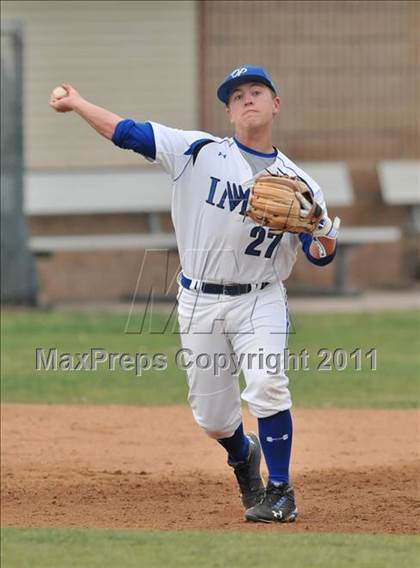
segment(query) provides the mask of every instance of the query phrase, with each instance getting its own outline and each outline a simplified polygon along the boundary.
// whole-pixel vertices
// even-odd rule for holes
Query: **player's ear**
[[[234,123],[233,122],[231,111],[229,104],[227,104],[226,107],[226,112],[229,118],[230,122],[230,123]]]
[[[277,114],[280,110],[281,102],[279,96],[278,97],[277,95],[273,97],[273,116]]]

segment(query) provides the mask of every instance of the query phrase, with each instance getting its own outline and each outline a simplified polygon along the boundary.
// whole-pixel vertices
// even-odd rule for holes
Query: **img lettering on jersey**
[[[240,210],[237,212],[244,217],[247,207],[250,190],[249,188],[244,192],[241,185],[227,181],[224,191],[220,194],[221,188],[219,185],[221,180],[212,176],[209,178],[211,179],[208,196],[206,200],[207,204],[215,206],[221,209],[225,209],[226,200],[228,200],[228,205],[231,212],[233,211],[241,204]]]

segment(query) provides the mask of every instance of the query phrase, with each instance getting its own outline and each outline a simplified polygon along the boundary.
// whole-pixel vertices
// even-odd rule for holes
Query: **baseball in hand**
[[[60,99],[68,95],[67,91],[62,87],[60,85],[53,90],[52,94],[55,98]]]

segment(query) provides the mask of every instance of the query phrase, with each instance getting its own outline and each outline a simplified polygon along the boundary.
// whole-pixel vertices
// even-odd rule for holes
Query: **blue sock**
[[[269,417],[258,419],[259,431],[259,436],[269,475],[269,480],[275,484],[282,482],[288,483],[289,479],[289,469],[292,441],[292,420],[290,410],[281,411],[276,414]]]
[[[249,448],[249,440],[245,435],[243,429],[243,424],[241,423],[232,436],[228,438],[222,438],[217,441],[227,450],[230,461],[234,462],[238,462],[245,461],[248,456]]]

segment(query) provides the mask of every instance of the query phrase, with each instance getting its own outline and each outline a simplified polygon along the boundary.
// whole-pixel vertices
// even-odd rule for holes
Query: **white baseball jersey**
[[[219,138],[205,132],[178,130],[150,121],[154,133],[156,149],[156,160],[173,179],[172,218],[175,229],[183,272],[187,277],[208,282],[252,284],[288,279],[296,258],[299,242],[298,236],[290,233],[275,236],[267,228],[257,225],[245,215],[250,188],[248,183],[253,177],[254,173],[233,138]],[[316,201],[325,209],[325,201],[319,185],[308,175],[278,150],[273,164],[265,169],[272,174],[298,175],[310,188]],[[194,144],[203,139],[214,141],[203,146],[195,158],[193,154]]]

